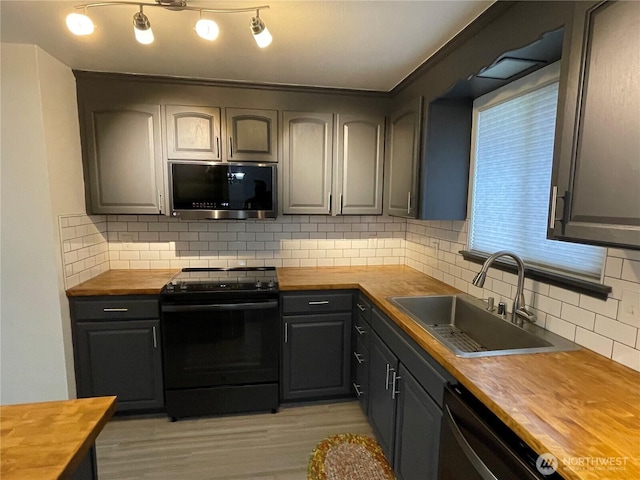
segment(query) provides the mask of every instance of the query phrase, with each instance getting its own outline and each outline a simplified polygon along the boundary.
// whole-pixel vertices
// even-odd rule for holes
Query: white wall
[[[1,161],[2,165],[0,218],[2,223],[0,254],[2,268],[0,284],[1,337],[0,348],[0,403],[5,404],[70,398],[75,395],[68,309],[64,289],[60,231],[57,218],[63,213],[84,213],[83,188],[74,77],[69,69],[34,45],[1,44]]]

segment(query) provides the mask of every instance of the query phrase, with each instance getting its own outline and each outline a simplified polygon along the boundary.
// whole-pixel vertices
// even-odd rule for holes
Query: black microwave
[[[275,164],[247,163],[193,163],[169,162],[169,171],[170,212],[172,216],[185,219],[237,219],[260,218],[277,218],[277,173]]]

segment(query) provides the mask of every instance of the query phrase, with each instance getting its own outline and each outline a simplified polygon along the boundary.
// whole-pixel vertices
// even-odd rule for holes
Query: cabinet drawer
[[[366,348],[370,348],[371,328],[368,322],[364,320],[361,316],[356,316],[354,323],[353,334],[354,338]]]
[[[356,301],[355,308],[357,313],[359,317],[363,318],[366,322],[370,322],[371,312],[371,304],[363,295],[359,295]]]
[[[283,295],[282,300],[282,308],[284,314],[297,313],[336,312],[342,311],[347,312],[351,312],[352,308],[352,294],[348,293],[312,293],[314,294],[294,295]]]
[[[139,299],[135,299],[124,297],[117,297],[113,298],[104,298],[87,300],[81,299],[77,299],[72,302],[75,320],[80,321],[92,320],[131,319],[159,318],[159,301],[157,298]]]

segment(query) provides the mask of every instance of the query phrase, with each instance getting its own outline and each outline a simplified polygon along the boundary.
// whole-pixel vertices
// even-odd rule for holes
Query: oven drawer
[[[301,313],[332,312],[351,312],[352,308],[352,301],[353,297],[351,293],[333,293],[329,291],[325,292],[293,294],[282,294],[282,310],[284,314]]]
[[[90,299],[75,299],[72,303],[75,320],[80,321],[92,320],[131,319],[159,318],[159,300],[156,298],[131,298],[131,295],[126,297],[113,297],[107,298],[103,297]]]

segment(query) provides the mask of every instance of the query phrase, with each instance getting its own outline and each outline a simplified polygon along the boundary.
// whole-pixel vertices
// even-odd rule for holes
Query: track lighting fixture
[[[256,42],[260,48],[264,48],[272,42],[272,36],[260,17],[260,10],[269,9],[269,4],[256,7],[229,9],[213,9],[188,6],[186,0],[156,0],[154,3],[119,1],[93,3],[75,6],[78,10],[82,9],[84,13],[72,13],[67,16],[66,23],[69,30],[74,34],[80,36],[89,35],[94,32],[94,24],[87,14],[87,10],[91,8],[111,6],[135,6],[140,8],[133,16],[134,35],[137,41],[143,44],[149,44],[154,41],[154,37],[149,19],[143,12],[143,7],[162,7],[171,11],[192,11],[199,12],[200,18],[195,24],[194,29],[198,36],[209,41],[215,40],[219,34],[218,24],[212,19],[204,18],[203,14],[221,14],[251,12],[255,11],[256,15],[250,20],[250,28]]]

